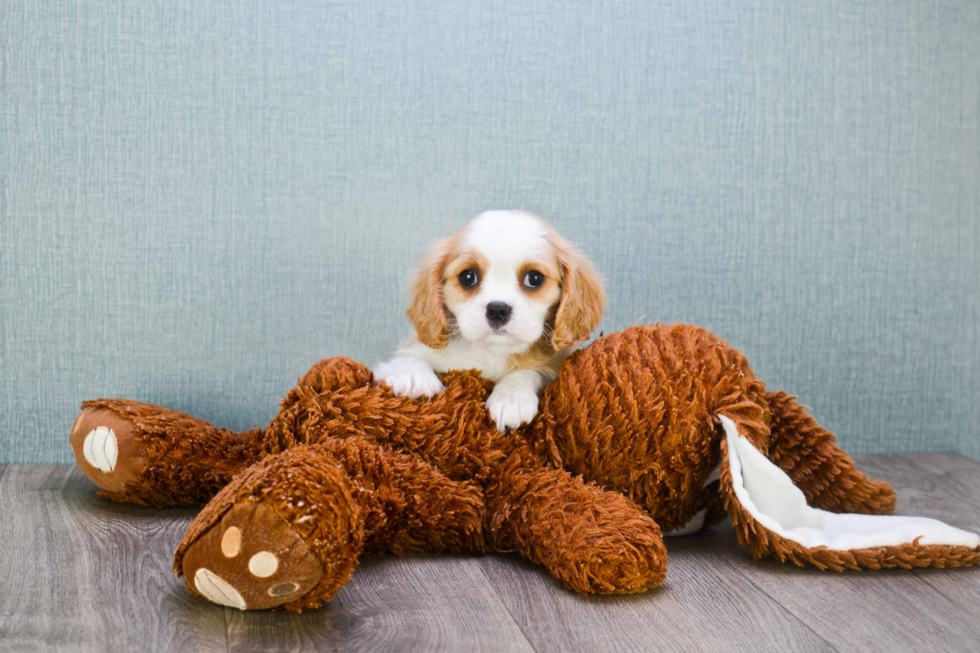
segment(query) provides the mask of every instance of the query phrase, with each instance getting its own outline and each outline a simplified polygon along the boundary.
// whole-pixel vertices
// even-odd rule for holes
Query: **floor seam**
[[[833,645],[818,633],[785,605],[779,601],[779,599],[768,592],[754,580],[750,575],[745,573],[737,566],[728,560],[723,555],[719,555],[718,558],[735,572],[738,576],[742,578],[752,586],[771,600],[785,613],[828,647],[832,650],[841,653],[839,649]]]
[[[228,618],[231,608],[225,606],[223,609],[224,627],[226,643],[226,653],[230,653],[230,643],[229,622]]]
[[[478,562],[478,566],[482,575],[483,575],[492,591],[493,591],[499,602],[520,632],[531,649],[537,653],[538,649],[534,645],[528,637],[524,629],[512,613],[489,577],[486,572],[483,565]]]

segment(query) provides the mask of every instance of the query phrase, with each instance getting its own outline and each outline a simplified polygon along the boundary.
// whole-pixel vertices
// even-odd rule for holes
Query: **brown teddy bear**
[[[881,516],[894,508],[895,494],[887,483],[869,480],[790,395],[768,392],[739,352],[699,327],[651,325],[602,337],[564,362],[558,379],[543,391],[536,420],[502,435],[483,406],[493,384],[468,371],[442,375],[446,391],[425,400],[398,398],[364,366],[345,358],[322,359],[288,393],[268,428],[234,433],[176,411],[120,399],[87,400],[71,431],[71,442],[79,467],[113,500],[160,506],[206,503],[176,551],[174,568],[191,590],[214,602],[243,609],[315,607],[332,598],[349,579],[361,555],[386,553],[519,551],[582,594],[641,592],[662,583],[667,567],[662,532],[686,533],[729,516],[740,540],[757,555],[833,569],[969,566],[980,560],[980,538],[931,519]]]

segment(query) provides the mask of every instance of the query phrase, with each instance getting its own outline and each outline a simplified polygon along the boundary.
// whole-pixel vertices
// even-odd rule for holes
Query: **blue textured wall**
[[[235,429],[267,422],[285,391],[316,358],[342,353],[375,363],[407,333],[400,292],[425,245],[485,208],[521,207],[543,215],[592,256],[607,278],[612,302],[603,327],[608,333],[642,320],[703,324],[744,350],[769,386],[795,392],[852,452],[955,449],[980,458],[980,4],[974,0],[673,1],[513,2],[323,2],[164,0],[4,0],[0,22],[0,462],[68,462],[67,430],[83,397],[124,396],[182,409]]]

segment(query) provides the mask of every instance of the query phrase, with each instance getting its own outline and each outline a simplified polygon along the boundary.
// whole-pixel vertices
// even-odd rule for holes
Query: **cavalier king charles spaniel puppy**
[[[488,211],[476,217],[447,239],[437,241],[422,260],[410,292],[409,316],[417,335],[398,349],[393,359],[376,367],[376,377],[390,386],[397,396],[430,397],[444,389],[436,372],[476,369],[484,377],[496,383],[485,405],[500,432],[532,420],[538,410],[538,392],[557,377],[560,365],[577,344],[584,342],[601,321],[606,299],[604,289],[591,264],[540,217],[522,211]]]

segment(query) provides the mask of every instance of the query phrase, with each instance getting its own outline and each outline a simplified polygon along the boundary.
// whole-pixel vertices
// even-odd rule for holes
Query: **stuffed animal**
[[[79,466],[112,500],[152,505],[206,504],[177,548],[174,565],[190,590],[213,602],[242,609],[309,609],[331,599],[349,579],[361,556],[384,553],[519,551],[580,593],[639,593],[662,583],[667,568],[663,533],[687,533],[729,517],[740,541],[760,556],[826,569],[960,567],[980,561],[980,538],[932,519],[888,516],[896,498],[889,484],[868,479],[791,395],[767,391],[739,352],[700,327],[651,325],[631,328],[599,339],[564,362],[558,379],[542,391],[538,417],[520,428],[500,434],[483,405],[493,385],[471,371],[442,375],[446,390],[431,399],[398,398],[364,366],[346,358],[323,359],[301,378],[267,428],[235,433],[172,410],[120,399],[86,401],[69,437]]]

